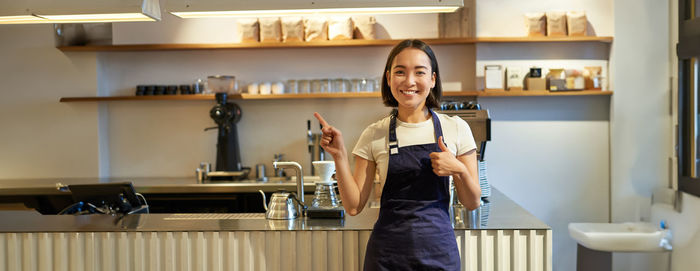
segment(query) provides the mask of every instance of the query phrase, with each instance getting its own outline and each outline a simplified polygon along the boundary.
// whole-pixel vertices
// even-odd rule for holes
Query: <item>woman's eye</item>
[[[421,75],[421,76],[426,74],[426,73],[422,71],[419,71],[415,74],[420,75]]]
[[[405,73],[402,71],[395,71],[394,73],[397,75],[402,75]]]

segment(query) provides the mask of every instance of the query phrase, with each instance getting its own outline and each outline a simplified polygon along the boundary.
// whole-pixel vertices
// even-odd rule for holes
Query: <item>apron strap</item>
[[[398,142],[396,134],[396,122],[398,111],[394,110],[391,115],[390,121],[389,134],[389,151],[390,155],[393,155],[398,154]]]
[[[436,144],[439,144],[438,140],[440,136],[443,136],[443,141],[445,140],[442,130],[440,121],[439,120],[437,113],[429,109],[429,111],[432,115],[433,119],[433,123],[435,134],[435,140]]]
[[[391,115],[390,121],[389,134],[389,151],[390,155],[394,155],[398,153],[399,148],[398,141],[396,134],[397,118],[398,111],[393,111]],[[435,134],[435,140],[436,144],[440,144],[438,142],[439,137],[443,135],[441,125],[437,114],[433,110],[429,109],[432,117]]]

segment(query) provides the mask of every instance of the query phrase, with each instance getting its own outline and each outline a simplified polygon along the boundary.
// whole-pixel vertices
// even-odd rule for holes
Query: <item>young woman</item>
[[[362,211],[369,197],[377,168],[383,185],[379,216],[368,243],[364,266],[364,270],[460,270],[460,260],[458,249],[448,212],[449,200],[449,176],[453,177],[459,200],[467,209],[476,209],[479,205],[481,192],[478,181],[475,143],[467,123],[459,117],[451,117],[433,112],[430,108],[436,108],[442,93],[437,60],[431,48],[420,40],[404,40],[392,49],[387,61],[382,82],[382,95],[384,104],[396,108],[391,115],[371,125],[365,129],[353,150],[355,165],[354,172],[350,169],[348,157],[341,132],[326,122],[319,113],[314,114],[323,126],[321,145],[334,158],[340,193],[346,213],[356,215]]]

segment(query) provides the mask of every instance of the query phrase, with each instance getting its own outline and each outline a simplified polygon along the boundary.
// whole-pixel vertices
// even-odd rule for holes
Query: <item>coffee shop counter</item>
[[[263,212],[262,199],[258,191],[262,190],[269,195],[277,190],[296,191],[296,185],[295,181],[272,177],[268,182],[259,182],[255,180],[210,182],[198,183],[195,177],[189,178],[68,178],[0,180],[0,209],[5,205],[25,206],[37,210],[43,214],[56,214],[74,202],[68,189],[58,189],[64,185],[131,182],[136,192],[144,195],[148,201],[152,213],[226,213]],[[306,195],[313,194],[315,187],[313,181],[319,177],[307,176],[304,180],[304,190]]]
[[[378,214],[378,208],[366,208],[361,214],[338,219],[265,220],[263,214],[148,214],[117,217],[100,215],[74,216],[40,215],[34,212],[18,211],[0,211],[0,262],[5,261],[7,265],[0,265],[0,271],[32,269],[39,270],[114,269],[135,270],[139,269],[152,270],[361,270],[367,241]],[[462,270],[493,270],[496,266],[511,270],[551,270],[552,237],[551,228],[494,188],[487,207],[471,220],[455,224],[455,233],[462,260]]]
[[[294,181],[289,180],[281,181],[280,178],[271,178],[271,181],[264,182],[260,182],[252,180],[230,182],[213,182],[197,183],[196,177],[184,178],[165,178],[58,178],[36,179],[8,179],[0,180],[0,196],[45,195],[60,195],[65,193],[57,189],[57,186],[63,185],[132,182],[136,191],[143,194],[158,193],[231,193],[254,192],[261,190],[268,192],[273,192],[281,189],[285,189],[289,191],[295,191],[296,187]],[[313,191],[314,187],[313,180],[313,176],[305,177],[304,187],[305,191]]]

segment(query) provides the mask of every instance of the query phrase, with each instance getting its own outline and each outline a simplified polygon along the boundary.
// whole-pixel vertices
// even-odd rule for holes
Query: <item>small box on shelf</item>
[[[527,86],[527,90],[547,90],[547,83],[545,78],[541,78],[529,77],[526,80]]]
[[[550,78],[549,81],[549,86],[548,90],[551,91],[562,91],[567,90],[566,83],[566,79],[560,79]]]
[[[484,68],[484,87],[485,91],[494,90],[498,90],[502,91],[505,89],[504,82],[504,75],[503,70],[501,65],[486,65]]]
[[[509,91],[515,92],[519,92],[523,90],[523,77],[524,75],[521,68],[519,67],[515,67],[511,66],[506,68],[506,89]]]

